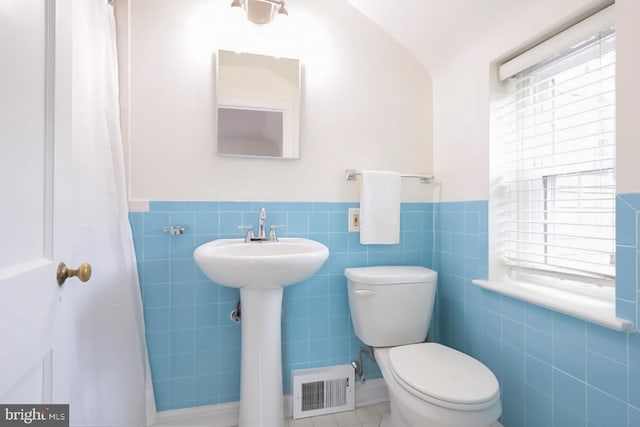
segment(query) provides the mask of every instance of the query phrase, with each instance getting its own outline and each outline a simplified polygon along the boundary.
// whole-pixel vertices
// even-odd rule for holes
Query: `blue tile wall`
[[[640,323],[640,287],[638,265],[640,258],[640,193],[619,194],[616,199],[616,256],[617,260],[616,275],[616,315],[621,318],[632,320],[636,326]]]
[[[488,277],[488,201],[441,203],[434,207],[436,226],[435,268],[439,273],[439,284],[436,310],[437,340],[472,355],[488,365],[499,379],[502,394],[503,412],[501,420],[505,427],[640,427],[640,334],[619,333],[578,319],[560,314],[476,287],[470,280]],[[640,209],[640,194],[624,194],[617,198],[617,236],[618,260],[617,298],[618,316],[637,320],[638,282],[636,260],[640,261],[638,220]]]
[[[393,264],[414,264],[435,268],[439,273],[438,297],[430,337],[474,356],[489,366],[500,380],[503,404],[502,423],[507,427],[640,426],[640,334],[622,334],[473,286],[471,279],[488,277],[488,205],[486,201],[402,204],[402,244],[393,246],[361,246],[357,233],[347,233],[347,210],[358,203],[252,202],[152,202],[150,212],[130,214],[144,303],[147,340],[158,409],[163,410],[239,400],[240,327],[227,317],[238,299],[238,291],[214,284],[203,276],[192,260],[193,249],[201,243],[218,238],[239,236],[236,225],[255,223],[259,207],[267,207],[270,224],[286,224],[281,236],[294,235],[323,241],[330,248],[331,256],[319,273],[303,283],[286,289],[283,301],[283,376],[285,392],[289,393],[289,373],[293,369],[348,363],[356,358],[361,345],[351,327],[343,268],[350,266]],[[617,197],[617,315],[638,322],[638,288],[640,194],[624,194]],[[172,223],[188,226],[184,236],[169,236],[161,230]],[[374,362],[366,364],[368,378],[381,376]]]
[[[268,224],[285,224],[279,235],[311,238],[325,243],[330,248],[330,257],[318,273],[305,282],[285,289],[283,300],[282,330],[283,378],[285,393],[290,393],[290,370],[349,363],[357,358],[361,343],[354,334],[349,313],[344,267],[395,264],[433,266],[433,205],[426,203],[406,203],[401,207],[401,245],[359,245],[359,233],[347,233],[349,207],[358,207],[358,203],[302,202],[184,202],[156,201],[150,203],[150,212],[130,214],[143,299],[147,342],[158,411],[239,400],[240,368],[240,325],[230,320],[229,315],[239,297],[239,291],[212,283],[199,271],[192,258],[193,250],[200,244],[218,238],[242,237],[237,225],[256,224],[259,208],[266,207],[268,215]],[[186,233],[180,236],[170,236],[162,230],[169,225],[185,225]],[[365,371],[368,378],[381,377],[377,366],[365,360]]]

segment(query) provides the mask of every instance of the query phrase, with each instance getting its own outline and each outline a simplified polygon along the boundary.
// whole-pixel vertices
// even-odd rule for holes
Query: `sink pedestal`
[[[283,289],[279,287],[270,288],[263,286],[259,289],[248,287],[240,288],[241,308],[241,329],[242,337],[240,411],[239,427],[284,427],[282,375],[281,342],[281,313]]]
[[[322,243],[302,238],[282,238],[277,241],[263,242],[247,242],[243,239],[218,239],[201,245],[194,250],[194,259],[207,278],[219,284],[240,289],[242,348],[241,352],[240,427],[284,427],[281,345],[281,316],[283,288],[306,280],[318,271],[329,256],[329,249]]]

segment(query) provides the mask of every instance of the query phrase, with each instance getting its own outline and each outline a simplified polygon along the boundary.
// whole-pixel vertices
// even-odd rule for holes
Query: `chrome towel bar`
[[[434,179],[434,175],[420,174],[401,174],[401,178],[415,178],[420,179],[421,183],[426,184],[431,183]],[[355,181],[357,176],[363,174],[355,169],[345,169],[345,177],[347,181]]]

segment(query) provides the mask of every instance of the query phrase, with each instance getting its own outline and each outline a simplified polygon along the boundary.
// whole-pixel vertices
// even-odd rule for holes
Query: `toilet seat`
[[[435,343],[421,343],[394,347],[389,350],[389,363],[391,372],[399,384],[408,392],[421,399],[440,406],[460,410],[478,410],[493,405],[499,398],[499,384],[494,374],[483,364],[470,356],[445,346]]]

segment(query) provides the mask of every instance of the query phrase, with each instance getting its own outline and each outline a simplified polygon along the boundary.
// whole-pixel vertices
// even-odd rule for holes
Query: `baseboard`
[[[237,425],[239,416],[239,401],[219,404],[158,412],[158,418],[155,427],[165,427],[182,426],[186,425],[193,426],[206,425],[210,427],[227,427]],[[360,407],[388,401],[387,388],[383,378],[367,380],[364,384],[358,382],[356,385],[355,406]],[[289,418],[292,416],[292,395],[285,395],[283,400],[285,416]],[[216,424],[211,424],[214,419]]]

